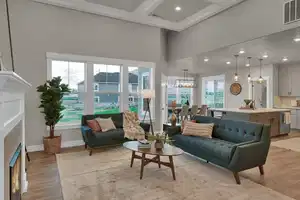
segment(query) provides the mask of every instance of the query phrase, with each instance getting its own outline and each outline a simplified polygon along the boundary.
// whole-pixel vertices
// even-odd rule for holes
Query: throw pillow
[[[187,121],[185,125],[185,127],[182,133],[183,135],[190,136],[203,136],[211,138],[212,133],[214,124],[212,123],[207,124],[203,123],[196,123],[188,121]]]
[[[87,124],[89,128],[91,128],[93,132],[101,132],[101,128],[98,122],[94,119],[92,120],[87,120]]]
[[[96,118],[96,119],[100,126],[102,130],[102,132],[106,132],[107,131],[116,129],[116,128],[111,118],[106,118],[108,119],[102,118]]]

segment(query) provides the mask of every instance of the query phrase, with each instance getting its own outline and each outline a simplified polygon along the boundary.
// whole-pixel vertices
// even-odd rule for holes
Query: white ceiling
[[[238,61],[239,59],[239,67],[245,67],[245,61],[247,64],[247,57],[252,57],[251,62],[251,66],[258,66],[259,64],[258,58],[262,58],[263,54],[268,54],[268,58],[263,58],[263,64],[274,64],[293,63],[300,62],[300,42],[296,43],[293,39],[300,34],[300,29],[292,29],[285,31],[281,32],[242,43],[226,47],[202,54],[197,56],[198,63],[198,67],[204,69],[200,71],[207,69],[214,70],[223,69],[227,69],[231,67],[235,67],[235,59],[234,55],[238,54],[240,55]],[[283,63],[282,59],[283,57],[287,57],[288,61]],[[239,54],[239,50],[243,50],[247,53]],[[208,58],[210,60],[208,62],[204,62],[204,58]],[[226,64],[227,60],[231,62],[231,66]]]
[[[181,31],[202,21],[246,0],[34,0],[32,1],[48,4],[59,6],[81,11],[124,20],[158,27],[176,31]],[[175,11],[175,6],[181,6],[181,11],[179,12]]]

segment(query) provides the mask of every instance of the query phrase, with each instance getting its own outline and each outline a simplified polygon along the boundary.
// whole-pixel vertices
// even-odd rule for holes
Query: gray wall
[[[199,54],[230,45],[254,39],[260,37],[292,28],[300,26],[300,21],[286,25],[283,25],[283,0],[248,0],[232,8],[179,33],[173,32],[170,34],[169,41],[169,60],[176,60],[194,56]]]
[[[9,47],[8,31],[7,26],[7,22],[5,10],[5,1],[0,1],[0,26],[1,24],[0,33],[0,51],[1,53],[3,58],[3,62],[6,68],[6,69],[10,70],[11,68],[11,63]]]
[[[9,200],[10,185],[9,174],[9,165],[10,161],[18,146],[22,141],[21,122],[19,122],[13,129],[5,138],[4,144],[4,168],[5,172],[4,183],[5,188],[4,189],[4,196],[6,200]]]
[[[43,115],[39,113],[38,105],[39,101],[38,95],[35,90],[36,86],[42,84],[46,79],[47,68],[46,67],[46,52],[51,52],[113,58],[155,62],[158,68],[161,66],[161,40],[162,34],[160,29],[148,26],[136,24],[80,12],[43,4],[36,3],[29,0],[10,0],[10,5],[12,29],[12,35],[15,54],[15,58],[16,72],[32,84],[32,88],[28,93],[26,97],[26,142],[28,146],[42,144],[42,136],[47,134],[46,127],[44,123]],[[9,56],[7,49],[7,38],[2,36],[2,30],[5,34],[5,29],[6,25],[3,19],[4,6],[1,0],[0,7],[0,35],[0,51],[3,52],[4,59],[8,64]],[[69,130],[67,131],[57,131],[58,134],[62,133],[63,141],[76,140],[80,138],[80,132]]]

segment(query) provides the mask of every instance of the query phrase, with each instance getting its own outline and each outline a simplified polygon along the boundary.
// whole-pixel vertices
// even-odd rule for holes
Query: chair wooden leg
[[[237,184],[241,184],[240,179],[238,172],[233,172],[233,174]]]
[[[92,149],[90,149],[89,152],[89,156],[93,155],[92,154]]]
[[[88,147],[86,143],[85,144],[85,149],[87,149],[87,147]]]
[[[263,166],[259,166],[259,170],[261,175],[264,175],[264,170]]]

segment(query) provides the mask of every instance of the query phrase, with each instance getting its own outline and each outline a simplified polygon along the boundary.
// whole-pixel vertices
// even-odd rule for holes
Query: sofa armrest
[[[239,144],[237,145],[229,165],[229,169],[235,172],[237,172],[263,165],[265,164],[269,148],[269,144],[259,141],[261,142],[257,142],[245,144]]]
[[[167,133],[169,137],[171,137],[177,134],[181,134],[182,130],[181,132],[181,127],[177,126],[175,127],[171,127],[167,128]]]
[[[149,133],[150,131],[150,124],[141,122],[140,125],[142,127],[146,133]]]
[[[81,126],[81,130],[83,139],[85,143],[88,143],[88,139],[91,137],[93,137],[93,133],[91,128],[87,126]]]

